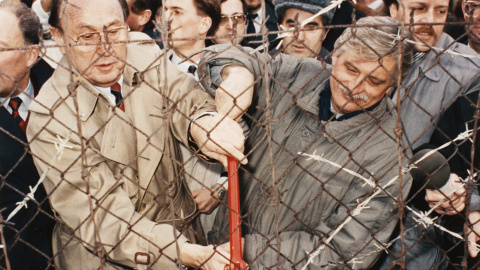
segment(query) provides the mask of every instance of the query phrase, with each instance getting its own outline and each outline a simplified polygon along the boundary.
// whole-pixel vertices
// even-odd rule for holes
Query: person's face
[[[147,9],[143,11],[139,14],[134,13],[132,10],[132,5],[134,1],[135,0],[126,0],[127,3],[129,8],[129,15],[127,18],[126,22],[131,30],[134,31],[143,31],[151,16],[151,10]]]
[[[165,15],[170,23],[172,32],[172,39],[187,39],[185,40],[173,40],[173,47],[176,49],[189,48],[194,43],[199,41],[190,38],[205,37],[211,25],[211,18],[199,15],[193,0],[165,0]]]
[[[430,46],[434,46],[437,42],[443,31],[444,27],[443,23],[445,23],[448,15],[449,0],[402,0],[404,6],[400,3],[398,9],[393,3],[390,7],[390,12],[392,17],[409,25],[412,20],[415,25],[412,30],[415,41],[423,44],[415,45],[415,51],[426,51],[430,50]],[[423,25],[427,23],[442,23],[438,25]]]
[[[262,0],[245,0],[247,8],[247,11],[251,13],[255,13],[261,8],[262,4]]]
[[[58,31],[54,31],[54,36],[57,42],[61,44],[70,43],[79,44],[105,42],[105,28],[108,32],[109,41],[127,41],[128,29],[125,23],[121,7],[117,0],[75,0],[69,2],[66,8],[66,15],[61,21],[65,33]],[[62,47],[62,53],[67,54],[70,62],[77,70],[86,79],[94,85],[104,87],[109,87],[118,81],[123,73],[127,52],[126,43],[116,43],[72,46],[67,49]],[[63,20],[69,20],[67,23]]]
[[[20,50],[0,51],[0,97],[11,97],[16,96],[22,92],[28,86],[29,74],[29,68],[36,62],[38,55],[38,50],[29,49],[27,50]],[[4,9],[0,9],[0,25],[3,25],[0,29],[0,49],[13,48],[22,48],[26,45],[21,31],[18,25],[18,20],[16,16],[10,12]]]
[[[465,28],[466,28],[470,43],[480,44],[480,0],[464,0],[463,2],[462,9],[464,14],[464,18],[466,23],[470,23],[473,25],[466,25]]]
[[[333,68],[330,81],[332,94],[331,101],[333,107],[338,113],[345,114],[366,109],[372,106],[378,102],[392,89],[393,80],[393,76],[396,66],[396,60],[392,57],[385,57],[379,61],[366,61],[362,59],[360,55],[351,51],[345,51],[339,56],[334,54],[332,58],[332,64]]]
[[[320,16],[319,16],[301,28],[299,32],[289,32],[293,36],[288,36],[283,39],[283,47],[284,53],[300,58],[314,58],[319,54],[322,47],[322,42],[324,38],[324,29],[308,30],[323,26],[322,20]],[[283,30],[287,30],[295,27],[295,25],[299,25],[304,21],[315,14],[294,8],[290,8],[286,10],[283,21],[279,27]]]
[[[221,21],[215,33],[215,36],[222,36],[233,35],[238,36],[233,39],[233,44],[239,44],[243,40],[243,36],[242,36],[245,32],[245,15],[243,12],[243,6],[241,0],[229,0],[221,4]],[[227,43],[232,44],[232,38],[218,38],[220,39],[214,39],[215,44]]]

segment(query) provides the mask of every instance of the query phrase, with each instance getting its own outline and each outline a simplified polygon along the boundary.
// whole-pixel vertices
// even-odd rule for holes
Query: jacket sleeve
[[[341,269],[345,268],[362,269],[369,269],[376,261],[382,249],[377,247],[387,244],[398,220],[398,208],[395,203],[400,197],[399,184],[398,180],[391,185],[385,188],[386,184],[398,174],[396,155],[392,155],[391,149],[384,149],[371,156],[371,160],[365,159],[362,164],[365,170],[375,175],[376,188],[372,188],[364,184],[363,180],[358,179],[353,187],[348,187],[349,191],[341,201],[335,213],[324,221],[319,221],[318,225],[310,231],[290,231],[281,229],[278,235],[267,235],[253,234],[245,236],[245,258],[253,269],[262,266],[266,268],[277,267],[284,269],[300,269],[306,265],[312,255],[312,260],[307,269]],[[405,199],[411,184],[411,175],[403,175],[403,194]],[[366,207],[360,209],[358,204],[367,201]],[[357,171],[368,179],[370,175],[364,172]],[[372,196],[375,190],[380,190],[377,196]]]
[[[282,99],[286,93],[292,97],[293,102],[297,99],[307,94],[325,81],[328,77],[331,66],[323,63],[315,59],[301,59],[288,55],[280,54],[274,58],[267,57],[263,54],[258,52],[252,53],[252,48],[222,44],[208,47],[203,57],[199,66],[200,81],[205,90],[214,96],[217,88],[222,81],[220,73],[223,68],[230,65],[239,65],[248,69],[254,76],[255,82],[251,108],[259,107],[266,108],[267,106],[266,98],[268,89],[271,100]]]

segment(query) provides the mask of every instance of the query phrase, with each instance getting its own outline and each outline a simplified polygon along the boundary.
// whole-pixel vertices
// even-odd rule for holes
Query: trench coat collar
[[[66,56],[64,56],[59,63],[57,70],[54,73],[52,83],[54,88],[67,105],[73,111],[77,110],[73,99],[68,97],[73,95],[77,95],[77,101],[79,116],[81,121],[86,121],[92,114],[99,100],[102,99],[104,104],[109,105],[109,99],[99,90],[82,76],[74,67],[69,64]]]

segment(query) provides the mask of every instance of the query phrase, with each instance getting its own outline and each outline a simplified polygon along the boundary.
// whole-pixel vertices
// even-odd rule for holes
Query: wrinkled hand
[[[195,120],[192,124],[190,130],[191,135],[203,153],[208,156],[221,162],[227,168],[227,156],[231,156],[238,160],[243,164],[247,164],[247,158],[243,155],[245,138],[243,134],[243,130],[238,123],[228,117],[221,115],[213,115],[215,116],[206,115]]]
[[[218,205],[220,203],[219,194],[216,190],[205,188],[207,189],[202,189],[193,191],[192,194],[199,210],[199,212],[208,214],[212,212]]]
[[[242,116],[251,104],[253,96],[253,90],[254,78],[250,71],[244,67],[234,65],[223,67],[221,74],[223,81],[218,88],[215,94],[215,102],[218,112],[231,118],[237,120]]]
[[[466,192],[464,187],[457,189],[454,194],[450,195],[446,200],[435,209],[436,212],[440,214],[451,215],[455,215],[462,211],[465,207]],[[426,189],[426,195],[425,200],[429,203],[429,207],[432,208],[440,201],[444,199],[445,197],[440,191],[436,190]],[[462,183],[457,175],[452,173],[450,177],[449,181],[453,181],[453,188],[455,188]]]
[[[225,266],[229,264],[229,260],[230,256],[229,252],[223,248],[219,246],[215,247],[213,245],[205,246],[198,245],[189,243],[185,243],[182,247],[180,253],[180,257],[182,261],[185,265],[206,270],[224,270]]]
[[[469,219],[471,226],[473,230],[469,227],[467,229],[467,240],[469,241],[468,248],[469,253],[471,257],[476,257],[478,253],[478,248],[473,244],[478,242],[476,241],[480,241],[480,212],[478,211],[474,211],[469,214]]]

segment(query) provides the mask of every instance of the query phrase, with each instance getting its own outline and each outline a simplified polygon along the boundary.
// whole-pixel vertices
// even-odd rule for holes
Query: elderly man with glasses
[[[51,79],[47,81],[31,106],[31,115],[27,133],[37,169],[47,177],[43,181],[51,205],[58,218],[53,237],[54,261],[58,269],[175,269],[183,265],[204,269],[223,269],[228,262],[228,253],[222,247],[200,246],[197,238],[198,228],[194,228],[197,209],[194,199],[185,184],[180,163],[179,142],[195,148],[197,142],[203,153],[226,163],[227,154],[244,161],[242,129],[235,122],[216,115],[213,99],[197,87],[193,78],[177,70],[169,61],[165,62],[158,47],[143,33],[128,33],[126,22],[128,7],[125,0],[76,0],[72,1],[54,0],[50,20],[53,35],[64,55]]]

